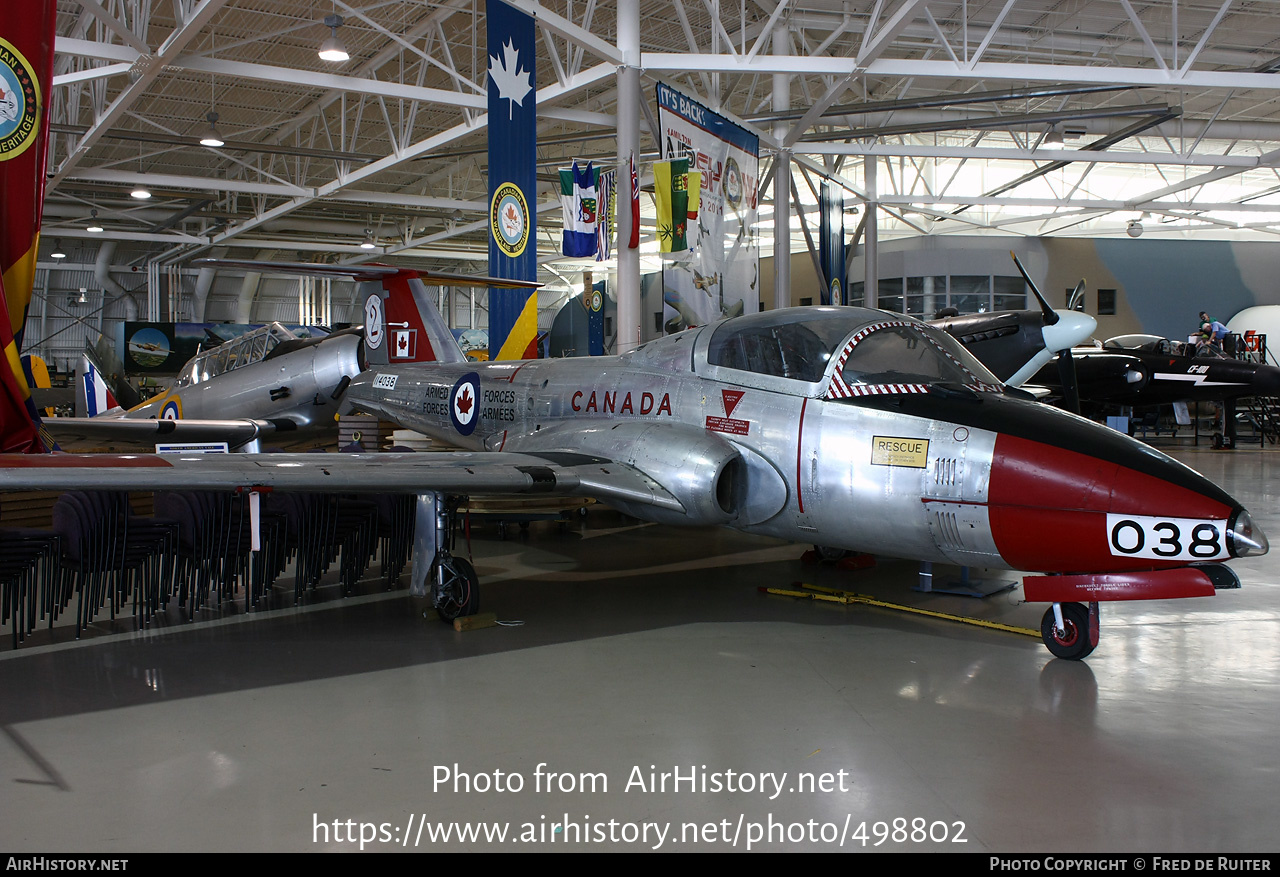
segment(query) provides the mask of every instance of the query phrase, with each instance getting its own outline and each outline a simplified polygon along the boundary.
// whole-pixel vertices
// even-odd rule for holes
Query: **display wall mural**
[[[1125,296],[1147,333],[1182,339],[1194,330],[1201,310],[1205,310],[1225,324],[1236,312],[1260,303],[1280,304],[1280,254],[1272,244],[1237,244],[1223,241],[1123,240],[1093,239],[1092,243],[1101,259],[1123,289]],[[1255,274],[1255,282],[1269,274],[1269,283],[1254,290],[1246,280],[1241,263],[1254,263],[1247,273]]]
[[[697,218],[690,220],[683,235],[689,248],[671,253],[671,258],[664,258],[664,294],[668,332],[759,310],[758,242],[753,231],[756,227],[759,138],[661,82],[657,86],[658,118],[664,160],[688,159],[688,173],[700,173]]]
[[[195,355],[265,325],[261,323],[254,324],[165,322],[141,322],[127,321],[120,324],[115,340],[116,351],[128,374],[174,375]],[[299,338],[306,338],[327,334],[324,330],[314,326],[287,325]]]

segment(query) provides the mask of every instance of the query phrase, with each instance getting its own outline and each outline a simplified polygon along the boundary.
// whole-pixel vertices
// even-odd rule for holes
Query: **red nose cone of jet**
[[[996,443],[989,490],[990,519],[995,542],[1003,558],[1014,568],[1046,572],[1118,572],[1169,567],[1266,552],[1267,540],[1239,504],[1206,479],[1181,464],[1121,435],[1097,433],[1098,448],[1071,449],[1001,433]]]

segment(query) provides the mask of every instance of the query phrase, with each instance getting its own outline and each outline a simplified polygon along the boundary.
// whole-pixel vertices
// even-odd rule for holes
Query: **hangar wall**
[[[1056,307],[1064,303],[1064,294],[1083,276],[1087,281],[1086,310],[1099,318],[1099,338],[1139,331],[1181,338],[1193,330],[1197,312],[1203,309],[1225,323],[1238,311],[1257,305],[1280,305],[1280,248],[1272,243],[1143,239],[1034,238],[946,235],[881,241],[879,275],[883,278],[948,274],[987,274],[1017,276],[1008,252],[1015,250]],[[49,359],[71,364],[86,342],[125,317],[121,302],[105,299],[88,260],[81,263],[37,272],[37,294],[28,317],[28,343],[38,342]],[[264,277],[253,304],[252,320],[295,322],[298,310],[296,281]],[[819,301],[821,288],[811,256],[805,248],[791,254],[792,305],[808,298]],[[209,296],[206,320],[233,321],[241,282],[238,276],[219,276]],[[333,284],[333,314],[336,322],[351,318],[354,284]],[[762,258],[758,291],[766,308],[772,305],[773,258]],[[145,302],[142,274],[115,268],[111,276]],[[1097,289],[1117,289],[1115,316],[1097,315]],[[861,280],[864,270],[861,256],[854,258],[849,274],[850,282]],[[184,299],[188,300],[196,276],[183,273]],[[459,307],[459,324],[468,323],[469,307]],[[80,287],[88,288],[87,304],[76,301]]]
[[[1015,274],[1008,252],[1014,249],[1055,306],[1063,304],[1064,294],[1083,276],[1087,282],[1086,310],[1097,317],[1097,289],[1116,289],[1116,315],[1098,317],[1100,338],[1136,331],[1182,338],[1193,330],[1199,310],[1206,310],[1224,323],[1243,308],[1259,305],[1280,305],[1280,246],[1263,242],[1066,238],[997,238],[977,236],[933,236],[881,242],[880,277],[973,273]],[[862,277],[863,259],[856,256],[849,276],[851,280]],[[793,254],[793,269],[811,261],[807,253]]]

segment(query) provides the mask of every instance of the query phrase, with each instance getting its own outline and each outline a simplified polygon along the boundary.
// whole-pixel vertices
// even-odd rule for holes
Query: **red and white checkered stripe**
[[[929,392],[927,385],[921,384],[860,384],[848,385],[836,375],[828,391],[825,398],[834,399],[849,398],[874,395],[901,394],[923,394]]]
[[[849,355],[858,343],[872,333],[881,329],[893,327],[905,327],[910,326],[914,324],[903,321],[884,321],[868,325],[851,337],[838,358],[836,374],[840,375]]]

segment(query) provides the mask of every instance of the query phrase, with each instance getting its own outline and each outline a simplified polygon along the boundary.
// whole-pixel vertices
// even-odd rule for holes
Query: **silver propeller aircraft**
[[[416,454],[157,456],[0,455],[0,488],[227,489],[418,493],[413,593],[428,594],[443,619],[476,611],[479,584],[469,563],[448,553],[449,494],[564,494],[594,497],[640,519],[678,525],[719,525],[795,541],[905,558],[1043,573],[1023,580],[1026,598],[1051,604],[1041,621],[1043,641],[1056,656],[1079,660],[1098,645],[1099,601],[1207,596],[1240,583],[1222,560],[1267,552],[1269,543],[1239,503],[1195,471],[1115,431],[1012,394],[952,337],[911,318],[858,308],[795,308],[738,317],[663,338],[616,357],[476,363],[466,361],[415,273],[381,265],[344,269],[370,282],[366,288],[366,369],[351,381],[344,406],[378,415],[462,448],[455,452]]]
[[[361,329],[313,330],[313,337],[303,337],[276,321],[201,352],[184,365],[170,389],[127,410],[113,406],[104,379],[86,359],[80,375],[81,408],[89,416],[47,419],[43,425],[56,440],[89,439],[119,444],[148,446],[158,442],[227,442],[230,448],[258,452],[262,438],[284,441],[334,428],[344,395],[353,378],[366,369],[365,348],[371,341]],[[462,286],[534,287],[538,284],[487,277],[432,272],[421,276],[426,282]],[[326,274],[351,278],[360,269],[351,267],[332,272],[327,266],[298,264],[293,273]],[[260,269],[262,263],[199,259],[197,265]]]
[[[281,439],[333,426],[344,390],[364,368],[362,334],[357,328],[329,333],[321,330],[318,337],[302,338],[280,323],[271,323],[197,354],[182,368],[171,389],[127,410],[116,406],[99,372],[85,357],[80,375],[78,408],[90,416],[46,419],[45,427],[56,440],[95,440],[127,445],[166,442],[227,442],[231,448],[257,451],[260,439],[269,436]]]

